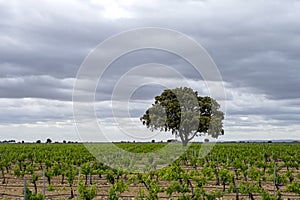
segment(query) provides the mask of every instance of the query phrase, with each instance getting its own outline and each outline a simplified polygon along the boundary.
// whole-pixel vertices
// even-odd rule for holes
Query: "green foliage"
[[[260,188],[257,184],[253,184],[248,182],[244,183],[240,183],[239,186],[239,192],[242,194],[248,194],[251,199],[253,199],[253,194],[257,193],[261,193],[262,192],[262,188]]]
[[[166,191],[167,195],[171,196],[172,194],[176,192],[179,193],[185,193],[190,192],[190,190],[186,184],[181,184],[177,182],[173,182],[170,186],[169,185]]]
[[[290,184],[287,186],[287,190],[288,192],[292,192],[298,194],[300,197],[300,182],[295,183],[297,182]]]
[[[96,195],[97,193],[97,189],[96,185],[93,185],[89,187],[82,181],[82,179],[79,180],[78,190],[81,198],[85,200],[89,200],[93,199]]]
[[[0,178],[5,183],[11,184],[9,176],[14,175],[19,184],[23,184],[22,176],[25,175],[33,192],[27,190],[27,199],[43,199],[42,194],[35,194],[34,183],[42,183],[41,170],[48,171],[55,180],[60,180],[65,175],[65,182],[54,189],[67,192],[71,191],[71,195],[77,189],[78,167],[81,166],[81,191],[87,191],[80,198],[92,198],[88,190],[93,190],[95,186],[84,184],[84,174],[93,174],[93,181],[99,178],[112,185],[108,193],[110,199],[122,199],[122,193],[132,186],[142,186],[133,194],[138,199],[157,199],[162,195],[169,195],[171,199],[217,199],[228,193],[233,194],[238,189],[239,194],[245,194],[256,199],[286,199],[285,194],[294,195],[300,196],[300,175],[299,171],[300,149],[300,144],[248,144],[216,144],[210,152],[203,153],[203,144],[193,144],[189,146],[184,154],[171,164],[161,169],[142,174],[130,173],[120,170],[115,170],[96,160],[81,144],[75,145],[70,144],[66,145],[47,144],[13,145],[1,144],[0,149]],[[147,144],[137,143],[133,144],[123,143],[119,145],[125,150],[135,152],[139,155],[138,159],[153,159],[153,163],[164,164],[156,161],[160,155],[153,154],[149,157],[144,157],[144,153],[148,153],[150,149],[154,151],[158,149],[164,151],[164,144]],[[110,159],[126,160],[132,168],[136,161],[127,157],[112,155]],[[213,190],[206,187],[216,187],[216,174],[221,185],[225,184],[226,188],[225,192],[219,187]],[[276,194],[274,197],[273,184],[275,163],[276,165]],[[166,151],[160,158],[164,159],[170,157],[170,151]],[[48,189],[53,189],[52,185],[48,185]]]
[[[157,179],[154,179],[153,174],[148,173],[142,174],[139,173],[137,176],[137,180],[144,185],[147,191],[147,195],[146,199],[149,200],[158,200],[158,193],[165,191],[159,186]]]
[[[219,135],[224,134],[222,121],[224,118],[224,113],[219,110],[220,106],[214,98],[198,96],[198,93],[187,87],[171,89],[164,90],[160,96],[156,96],[154,104],[150,107],[140,119],[142,123],[152,130],[157,129],[161,131],[170,131],[174,134],[180,137],[183,145],[186,146],[188,142],[201,133],[207,133],[213,137],[217,138]]]
[[[32,174],[32,182],[35,183],[38,179],[40,177],[36,174]]]
[[[70,185],[71,183],[71,186],[74,182],[75,175],[77,174],[76,168],[75,168],[71,166],[70,165],[66,174],[67,175],[67,179]]]
[[[137,194],[137,195],[135,199],[140,200],[144,200],[145,198],[145,193],[144,189],[140,189]]]
[[[108,199],[111,200],[117,200],[119,199],[119,195],[124,192],[124,191],[128,189],[128,185],[122,180],[119,181],[114,183],[110,189],[109,192]]]
[[[73,166],[69,166],[68,169],[67,173],[66,171],[67,180],[70,186],[71,194],[70,198],[73,198],[74,196],[73,185],[75,177],[75,176],[77,173],[76,168]]]
[[[219,174],[220,180],[223,185],[223,191],[225,191],[225,185],[231,181],[233,176],[231,175],[229,170],[225,169],[221,169],[219,172]]]
[[[294,172],[294,170],[289,170],[285,172],[285,176],[288,178],[290,183],[293,182],[293,181],[295,178],[293,174]]]
[[[49,169],[45,171],[45,177],[47,178],[49,186],[51,183],[51,178],[52,178],[54,174],[53,175],[53,170],[51,169]]]
[[[14,176],[19,177],[24,173],[21,173],[20,167],[17,165],[14,169]]]
[[[106,176],[107,181],[111,184],[114,184],[115,183],[115,179],[112,173],[110,172],[108,172]]]
[[[54,185],[48,185],[47,190],[50,191],[54,191],[55,190],[53,186]]]
[[[262,196],[262,200],[276,200],[277,198],[272,195],[268,192],[264,190],[261,192]]]
[[[42,194],[38,193],[39,194],[33,194],[31,190],[27,187],[26,190],[26,200],[44,200],[45,198]]]

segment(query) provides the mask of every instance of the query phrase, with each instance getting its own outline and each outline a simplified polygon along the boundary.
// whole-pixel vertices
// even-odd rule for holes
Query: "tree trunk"
[[[255,200],[253,194],[251,193],[249,193],[249,197],[251,200]]]
[[[220,185],[220,181],[219,178],[218,173],[215,174],[216,178],[216,185]]]
[[[74,196],[72,184],[70,184],[71,192],[71,197],[69,198],[74,198]]]
[[[187,183],[191,189],[192,197],[191,195],[192,199],[195,195],[194,192],[194,190],[193,186],[190,180],[188,179]]]
[[[238,172],[236,168],[234,168],[235,176],[236,176],[236,180],[238,180]]]
[[[182,140],[182,144],[185,148],[186,147],[189,141],[187,140]]]
[[[233,178],[232,182],[233,181],[235,193],[236,193],[236,200],[239,200],[239,194],[238,189],[236,185],[235,179],[233,176],[232,180]]]
[[[62,174],[62,177],[61,184],[64,184],[64,174]]]
[[[215,173],[216,181],[216,185],[220,185],[220,180],[218,175],[219,171],[217,164],[215,167],[216,168],[215,171],[216,169]]]
[[[279,191],[277,199],[278,200],[283,199],[281,197],[282,195],[280,191]]]
[[[6,180],[5,179],[5,175],[3,169],[2,170],[2,175],[3,181],[2,179],[2,184],[5,184]]]
[[[33,194],[37,194],[37,185],[35,181],[34,183],[34,187],[35,193]]]

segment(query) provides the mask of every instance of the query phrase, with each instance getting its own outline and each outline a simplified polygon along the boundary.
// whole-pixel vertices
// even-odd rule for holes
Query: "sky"
[[[178,31],[190,37],[203,46],[215,63],[221,75],[226,97],[222,102],[221,110],[225,112],[224,128],[226,133],[219,140],[262,140],[287,139],[300,140],[300,27],[300,2],[296,0],[255,0],[251,1],[231,0],[189,0],[185,1],[171,0],[153,0],[145,1],[129,0],[119,1],[81,0],[50,1],[12,0],[8,1],[0,0],[0,140],[35,141],[50,138],[54,141],[70,140],[75,141],[95,141],[96,135],[79,132],[74,121],[72,95],[78,71],[86,58],[100,43],[112,36],[128,30],[146,27],[156,27]],[[135,67],[149,63],[158,63],[176,70],[192,88],[204,96],[210,94],[206,84],[212,80],[206,80],[196,75],[191,66],[181,58],[168,52],[148,49],[129,53],[120,57],[113,62],[100,80],[95,93],[95,111],[100,126],[111,141],[132,140],[141,141],[173,139],[172,134],[161,132],[149,132],[138,119],[153,102],[153,98],[169,86],[179,87],[184,83],[162,71],[151,74],[155,70],[155,66],[147,65],[147,70],[133,75],[129,82],[138,87],[127,101],[112,101],[112,91],[125,74]],[[112,107],[119,115],[113,115]],[[153,84],[143,85],[143,81]],[[107,55],[112,52],[108,48]],[[128,92],[124,90],[124,96]]]

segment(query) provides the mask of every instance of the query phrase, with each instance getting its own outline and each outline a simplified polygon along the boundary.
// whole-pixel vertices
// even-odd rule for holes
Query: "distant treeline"
[[[16,141],[14,140],[3,140],[5,141],[0,141],[0,143],[16,143]]]
[[[21,144],[28,143],[36,143],[38,144],[43,143],[41,140],[37,140],[36,142],[27,142],[23,140],[18,142],[15,141],[17,140],[2,140],[4,141],[0,141],[0,144],[4,144],[17,143],[23,143]],[[49,137],[44,143],[57,143],[55,144],[61,143],[65,143],[63,144],[69,143],[67,144],[73,143],[71,144],[75,143],[79,143],[76,141],[68,141],[64,140],[61,142],[57,142],[59,141],[52,142],[52,141]]]

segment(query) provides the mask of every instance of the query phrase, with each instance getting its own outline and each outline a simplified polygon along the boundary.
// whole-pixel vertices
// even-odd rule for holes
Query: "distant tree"
[[[26,142],[22,141],[22,145],[23,144]]]
[[[178,88],[164,90],[160,96],[156,96],[154,103],[145,113],[140,119],[144,125],[151,130],[170,131],[181,139],[183,146],[186,146],[195,136],[199,136],[202,133],[210,135],[215,138],[224,134],[223,125],[224,113],[219,110],[220,106],[217,101],[210,97],[202,97],[198,95],[198,93],[187,87],[182,87]]]
[[[151,143],[155,143],[155,142],[154,138],[151,142]]]
[[[63,140],[63,143],[66,144],[66,140]]]
[[[39,144],[41,143],[41,140],[37,140],[36,143]]]
[[[52,143],[52,141],[49,137],[46,141],[46,143]]]
[[[204,140],[205,143],[208,143],[209,141],[208,137],[207,139],[206,137]]]

